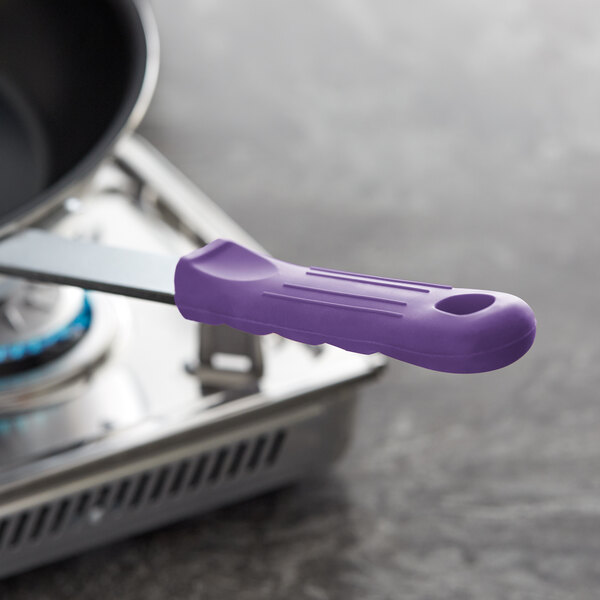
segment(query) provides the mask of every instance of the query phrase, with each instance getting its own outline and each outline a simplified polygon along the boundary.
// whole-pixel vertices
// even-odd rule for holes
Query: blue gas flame
[[[86,293],[82,304],[82,308],[77,316],[67,325],[55,332],[42,337],[35,338],[25,341],[12,344],[0,345],[0,364],[19,360],[40,355],[46,350],[59,343],[80,336],[89,329],[91,321],[91,308],[88,296]]]
[[[92,315],[89,299],[86,293],[80,312],[68,325],[49,335],[14,344],[0,345],[0,364],[35,356],[50,348],[60,342],[79,337],[89,329]],[[48,410],[42,410],[0,418],[0,439],[11,434],[24,432],[34,423],[46,421]]]

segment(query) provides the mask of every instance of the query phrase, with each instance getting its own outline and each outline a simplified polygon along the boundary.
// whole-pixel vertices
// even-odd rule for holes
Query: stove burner
[[[0,345],[0,376],[9,375],[39,366],[60,356],[71,348],[83,337],[90,327],[92,313],[88,297],[84,294],[79,313],[68,323],[59,327],[56,331],[44,333],[33,338]]]
[[[3,438],[15,433],[24,433],[32,429],[32,425],[38,426],[41,424],[45,424],[48,418],[47,411],[39,410],[7,417],[0,417],[0,441]]]

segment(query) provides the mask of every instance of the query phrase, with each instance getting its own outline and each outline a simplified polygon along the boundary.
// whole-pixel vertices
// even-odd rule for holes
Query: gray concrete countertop
[[[397,0],[191,0],[176,2],[154,1],[162,39],[163,68],[155,100],[141,130],[146,137],[277,256],[287,260],[383,275],[508,291],[526,298],[538,313],[539,332],[535,347],[522,361],[500,372],[471,376],[444,375],[396,363],[378,383],[364,390],[356,440],[348,456],[327,476],[14,578],[0,585],[0,597],[9,599],[256,599],[317,600],[598,599],[600,583],[600,340],[598,319],[600,242],[600,5],[592,0],[555,1]]]

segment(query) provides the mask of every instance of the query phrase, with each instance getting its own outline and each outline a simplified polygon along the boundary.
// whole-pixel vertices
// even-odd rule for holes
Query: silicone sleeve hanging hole
[[[494,296],[487,294],[482,294],[474,293],[472,294],[463,294],[451,296],[443,299],[435,304],[435,308],[443,312],[458,315],[468,315],[482,310],[492,305],[495,300]]]

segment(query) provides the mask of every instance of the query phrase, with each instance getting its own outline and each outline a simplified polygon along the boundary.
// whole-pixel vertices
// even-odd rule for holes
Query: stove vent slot
[[[50,529],[50,533],[55,534],[59,534],[63,528],[65,524],[67,515],[69,514],[69,509],[72,505],[73,501],[69,498],[65,498],[56,505],[56,510],[52,522]]]
[[[222,472],[225,462],[228,457],[230,453],[230,447],[224,447],[219,450],[216,455],[216,458],[213,464],[208,477],[208,481],[212,484],[217,483]]]
[[[167,481],[172,475],[174,469],[175,468],[171,465],[161,468],[153,484],[151,493],[150,494],[150,500],[154,502],[158,500],[162,497],[163,490],[165,489],[165,485]]]
[[[30,535],[30,539],[35,542],[40,536],[46,524],[50,509],[48,505],[44,505],[38,512],[32,528]]]
[[[195,456],[189,457],[110,482],[0,519],[0,562],[4,553],[17,550],[25,545],[51,543],[60,536],[74,534],[81,535],[88,529],[97,525],[106,518],[135,518],[134,514],[142,509],[182,500],[197,492],[209,494],[217,486],[235,482],[238,478],[255,476],[260,470],[273,467],[279,459],[286,437],[284,429],[269,434],[262,434],[257,437],[222,446]]]
[[[267,454],[266,463],[269,466],[273,466],[279,458],[283,444],[285,440],[285,431],[278,431],[273,437],[271,446]]]
[[[24,530],[28,522],[31,514],[27,511],[22,513],[17,517],[15,521],[16,525],[14,527],[11,535],[8,541],[8,546],[12,548],[19,546],[23,535]]]
[[[169,489],[168,494],[173,496],[178,494],[182,488],[191,469],[191,462],[188,460],[182,460],[174,470],[175,473]]]
[[[228,467],[227,474],[228,477],[235,477],[239,471],[242,464],[242,462],[247,451],[248,445],[246,442],[242,442],[237,445],[231,461]]]
[[[149,471],[141,475],[137,480],[135,487],[135,491],[129,503],[129,507],[135,508],[139,506],[142,500],[150,479]]]
[[[188,487],[191,489],[195,489],[199,485],[202,480],[206,464],[207,462],[205,454],[196,459],[196,463],[193,469],[193,474]]]
[[[263,455],[267,440],[266,436],[259,436],[257,439],[251,452],[249,461],[247,467],[249,471],[255,470],[257,466],[260,462]]]
[[[130,479],[125,479],[117,484],[117,490],[114,497],[114,503],[113,508],[117,509],[124,505],[128,497],[128,493],[132,487]]]

